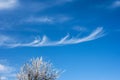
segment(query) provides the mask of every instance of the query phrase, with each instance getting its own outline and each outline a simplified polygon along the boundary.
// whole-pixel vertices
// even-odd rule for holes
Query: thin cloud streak
[[[0,62],[0,80],[9,80],[11,78],[15,78],[16,77],[15,68],[11,66],[5,64],[1,64]]]
[[[0,10],[8,9],[15,8],[18,2],[17,0],[0,0]]]
[[[120,1],[115,1],[117,2],[114,2],[113,6],[116,7],[120,7]]]
[[[53,22],[53,18],[45,16],[46,17],[31,17],[26,20],[25,21],[25,22],[34,23],[34,22],[39,23],[52,23]]]
[[[0,73],[11,73],[14,69],[12,67],[1,64],[0,65]]]
[[[51,23],[49,24],[53,23],[51,24],[58,23],[63,23],[68,21],[72,19],[71,18],[67,16],[53,16],[55,17],[51,16],[42,16],[40,17],[29,17],[28,19],[24,20],[25,22],[30,23]]]
[[[37,38],[31,42],[26,43],[22,42],[21,43],[18,41],[12,42],[12,40],[10,44],[10,41],[8,44],[3,42],[2,42],[0,46],[9,47],[9,48],[20,47],[36,47],[51,46],[58,46],[63,45],[78,44],[84,42],[91,41],[99,38],[104,36],[103,29],[102,27],[98,27],[97,29],[92,32],[92,33],[85,37],[81,38],[76,37],[72,38],[71,38],[69,34],[68,34],[64,37],[61,39],[57,41],[50,41],[47,36],[44,35],[42,39],[38,38]]]
[[[29,11],[36,11],[34,12],[39,11],[40,11],[44,10],[58,6],[64,5],[64,4],[73,2],[73,0],[49,0],[51,1],[47,0],[46,1],[42,0],[44,1],[26,1],[26,3],[24,4],[22,4],[23,9]],[[22,1],[21,0],[21,2],[22,2]],[[38,9],[38,7],[39,7],[39,8]]]
[[[7,80],[7,77],[3,76],[1,76],[0,79],[3,80]]]
[[[110,8],[119,8],[120,6],[120,1],[117,0],[115,1],[111,4]]]

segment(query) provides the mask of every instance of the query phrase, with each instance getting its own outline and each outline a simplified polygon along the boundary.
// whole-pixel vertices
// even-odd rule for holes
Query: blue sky
[[[16,74],[24,63],[30,59],[34,57],[38,57],[43,56],[44,59],[52,62],[56,68],[61,69],[65,71],[58,80],[120,80],[120,47],[119,49],[120,43],[120,5],[120,0],[63,0],[8,0],[0,0],[0,75],[2,80],[16,80]]]

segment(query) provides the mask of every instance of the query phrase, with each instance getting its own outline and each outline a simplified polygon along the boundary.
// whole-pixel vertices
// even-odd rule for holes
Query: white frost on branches
[[[42,57],[40,58],[32,59],[32,60],[24,65],[23,66],[21,69],[20,73],[17,75],[18,80],[53,80],[57,79],[60,74],[60,73],[61,72],[56,69],[54,69],[51,63],[43,61]]]

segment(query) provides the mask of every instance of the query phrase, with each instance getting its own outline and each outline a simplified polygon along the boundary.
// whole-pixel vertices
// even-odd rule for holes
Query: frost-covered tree
[[[22,66],[20,71],[17,75],[17,79],[20,80],[53,80],[57,79],[60,74],[60,71],[54,68],[51,63],[43,61],[42,57],[40,58],[32,59],[28,62]]]

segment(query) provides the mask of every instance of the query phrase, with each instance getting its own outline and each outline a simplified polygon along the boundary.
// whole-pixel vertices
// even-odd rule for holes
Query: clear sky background
[[[48,61],[50,60],[54,65],[57,68],[65,71],[58,80],[120,80],[120,0],[0,0],[0,75],[2,80],[16,80],[15,76],[18,71],[19,73],[20,68],[25,62],[34,57],[38,57],[43,56],[44,60]]]

